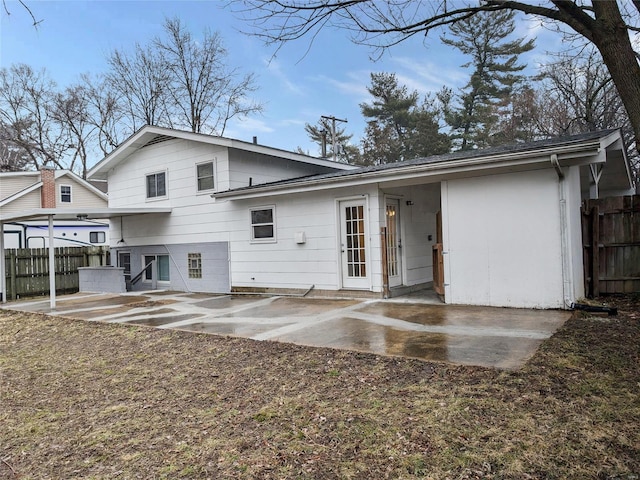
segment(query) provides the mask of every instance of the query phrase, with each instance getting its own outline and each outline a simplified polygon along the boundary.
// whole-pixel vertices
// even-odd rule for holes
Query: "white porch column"
[[[50,296],[50,306],[51,310],[55,310],[56,306],[56,292],[55,269],[55,261],[54,238],[53,215],[48,215],[49,251],[49,274]]]

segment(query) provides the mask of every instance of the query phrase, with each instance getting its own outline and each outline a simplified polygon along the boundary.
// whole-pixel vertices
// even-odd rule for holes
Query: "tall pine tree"
[[[451,145],[447,136],[439,132],[439,125],[437,119],[437,111],[427,99],[420,103],[417,91],[409,92],[406,86],[400,86],[394,73],[371,73],[371,86],[367,88],[374,100],[370,103],[364,103],[360,105],[363,115],[367,120],[365,135],[362,141],[362,163],[366,165],[386,164],[428,155],[448,152]]]
[[[518,63],[519,55],[534,49],[534,41],[522,38],[508,40],[515,30],[514,13],[508,10],[493,12],[483,12],[451,25],[450,31],[454,38],[441,38],[446,45],[453,46],[472,59],[462,67],[473,67],[471,78],[459,95],[454,96],[445,108],[445,119],[451,127],[452,136],[457,147],[462,150],[485,147],[493,144],[499,117],[499,110],[509,103],[511,93],[527,78],[521,73],[527,65]]]

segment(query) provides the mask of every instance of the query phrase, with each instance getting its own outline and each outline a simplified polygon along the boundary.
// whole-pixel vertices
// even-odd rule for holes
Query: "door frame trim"
[[[397,195],[389,195],[385,194],[383,200],[383,207],[382,211],[383,215],[383,219],[382,225],[386,227],[387,225],[386,210],[388,200],[392,200],[397,201],[398,216],[397,223],[397,233],[400,238],[400,246],[402,243],[404,238],[404,223],[402,219],[403,215],[402,206],[402,197]],[[405,285],[406,274],[403,247],[401,246],[398,249],[398,253],[400,264],[399,274],[400,278],[400,284],[393,287],[389,286],[389,288],[393,288],[400,287]]]
[[[369,194],[362,194],[335,198],[335,208],[336,242],[335,246],[336,250],[337,280],[338,289],[360,290],[373,291],[373,276],[371,268],[371,243],[370,239],[371,235],[370,225],[371,221],[370,212],[370,201]],[[343,271],[341,242],[342,238],[342,217],[341,206],[342,202],[352,202],[355,201],[362,201],[364,205],[365,231],[365,237],[366,267],[369,273],[367,274],[368,284],[365,286],[357,288],[344,286]]]

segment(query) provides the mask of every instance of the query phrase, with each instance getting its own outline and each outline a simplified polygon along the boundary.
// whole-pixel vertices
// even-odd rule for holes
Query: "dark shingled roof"
[[[526,143],[517,143],[484,149],[460,151],[427,157],[420,157],[415,159],[393,163],[373,166],[367,166],[356,169],[300,177],[232,189],[220,193],[242,192],[272,186],[277,186],[303,182],[334,178],[340,178],[365,173],[382,171],[399,170],[408,167],[448,162],[456,160],[467,159],[510,153],[518,153],[537,150],[549,147],[558,147],[603,138],[619,129],[610,129],[567,136],[550,138]]]

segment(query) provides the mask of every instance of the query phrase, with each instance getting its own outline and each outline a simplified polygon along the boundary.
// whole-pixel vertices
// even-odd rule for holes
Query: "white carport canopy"
[[[7,299],[4,236],[4,223],[37,220],[48,220],[49,256],[49,273],[50,303],[51,309],[55,309],[56,301],[55,267],[54,236],[54,220],[76,220],[97,219],[104,220],[114,218],[136,215],[161,214],[170,214],[172,209],[168,208],[87,208],[69,209],[54,208],[50,209],[35,209],[13,214],[0,215],[0,292],[2,296],[2,303],[6,303]]]

